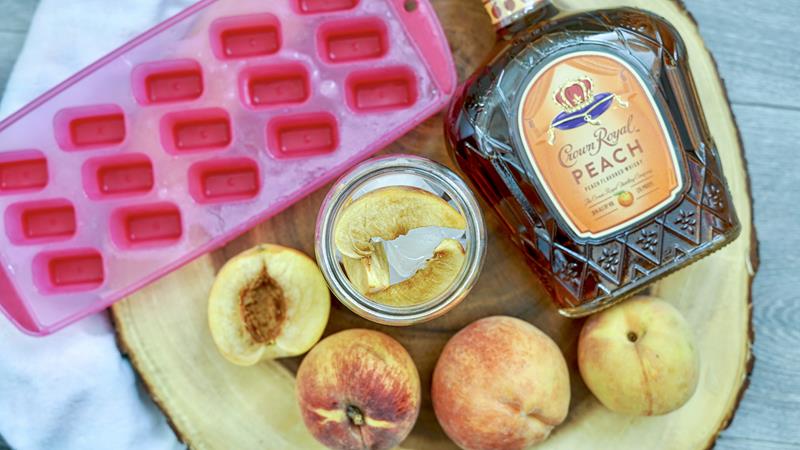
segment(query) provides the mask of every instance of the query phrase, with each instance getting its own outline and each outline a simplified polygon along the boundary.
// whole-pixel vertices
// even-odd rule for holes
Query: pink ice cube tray
[[[454,91],[456,80],[451,54],[429,0],[205,0],[158,26],[69,79],[0,124],[0,308],[23,332],[43,336],[100,310],[284,209],[441,110]]]

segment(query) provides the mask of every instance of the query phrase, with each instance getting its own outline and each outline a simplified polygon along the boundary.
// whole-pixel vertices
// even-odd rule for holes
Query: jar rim
[[[483,266],[486,250],[487,231],[482,211],[476,198],[463,179],[448,167],[423,157],[401,154],[395,154],[367,160],[357,166],[337,181],[324,200],[317,219],[315,246],[317,262],[333,294],[349,309],[361,317],[383,325],[405,326],[426,322],[445,314],[462,301],[469,293],[476,283]],[[405,307],[388,306],[371,300],[356,290],[342,269],[333,240],[333,229],[338,214],[356,191],[371,180],[401,171],[421,178],[445,191],[457,205],[467,222],[466,235],[466,262],[462,267],[457,279],[448,290],[435,298],[421,304]]]

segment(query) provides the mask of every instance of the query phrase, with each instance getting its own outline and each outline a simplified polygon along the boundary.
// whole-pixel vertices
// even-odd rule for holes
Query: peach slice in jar
[[[463,180],[449,168],[428,159],[407,155],[391,155],[362,163],[337,182],[324,201],[318,217],[315,244],[317,261],[334,295],[349,309],[367,320],[390,326],[409,326],[432,320],[447,313],[464,300],[475,284],[482,268],[486,249],[486,229],[480,205]],[[406,306],[385,305],[371,299],[368,294],[376,294],[411,278],[422,270],[445,239],[457,239],[464,249],[465,257],[457,276],[441,295]],[[353,273],[359,263],[367,273]],[[388,282],[383,268],[389,266]]]
[[[389,286],[382,290],[375,292],[359,291],[372,300],[388,306],[401,307],[416,306],[438,297],[446,292],[456,281],[466,260],[466,253],[460,242],[454,239],[444,239],[434,251],[432,257],[427,260],[424,266],[409,278],[403,281]],[[363,265],[349,266],[345,264],[346,272],[352,281],[367,278],[366,270]],[[380,272],[383,268],[377,268],[372,272]],[[360,289],[359,283],[354,283],[357,289]],[[387,268],[386,276],[387,280],[389,276]]]
[[[209,324],[212,336],[221,354],[232,363],[244,366],[254,365],[263,360],[295,356],[305,353],[320,339],[328,320],[330,309],[330,296],[326,282],[315,262],[299,251],[275,245],[261,245],[232,258],[220,271],[211,290],[208,307]]]
[[[394,285],[390,283],[390,265],[384,243],[406,235],[413,230],[430,227],[466,230],[466,221],[461,213],[440,197],[422,189],[405,186],[393,186],[375,190],[354,201],[345,208],[334,229],[335,244],[342,255],[342,263],[349,280],[360,293],[379,303],[392,306],[411,306],[421,304],[442,294],[454,283],[466,259],[464,249],[458,241],[444,238],[424,266],[410,277]]]
[[[375,190],[355,200],[344,209],[334,228],[334,241],[337,249],[344,256],[356,259],[368,257],[375,252],[374,238],[390,242],[414,229],[433,226],[445,228],[466,229],[466,220],[461,213],[440,197],[422,189],[405,186],[393,186]]]
[[[345,256],[342,257],[342,265],[350,281],[359,292],[365,295],[380,292],[386,289],[390,286],[390,270],[388,258],[385,249],[384,245],[374,245],[373,253],[369,257],[363,258],[353,258]]]

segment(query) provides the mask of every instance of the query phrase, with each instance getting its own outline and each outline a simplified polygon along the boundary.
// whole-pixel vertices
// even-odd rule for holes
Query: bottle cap
[[[484,5],[493,23],[496,27],[501,28],[513,21],[512,18],[525,12],[538,8],[545,0],[483,0]]]

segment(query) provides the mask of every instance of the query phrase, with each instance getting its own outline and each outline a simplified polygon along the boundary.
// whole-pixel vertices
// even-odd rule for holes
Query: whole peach
[[[410,356],[400,343],[385,334],[368,330],[352,329],[329,336],[310,351],[301,364],[297,374],[297,393],[302,415],[307,428],[318,441],[332,449],[351,450],[377,450],[394,448],[408,436],[419,415],[421,392],[419,374]]]
[[[519,319],[498,316],[482,319],[461,330],[447,343],[438,361],[433,375],[432,398],[436,416],[448,436],[461,448],[472,450],[507,450],[522,449],[545,440],[553,429],[565,420],[570,402],[569,372],[563,356],[557,345],[545,334],[532,325]]]
[[[578,352],[578,363],[584,381],[600,402],[613,411],[625,414],[649,416],[666,414],[683,406],[694,394],[699,380],[699,360],[689,325],[677,309],[665,301],[651,297],[639,296],[589,318],[580,334]]]

